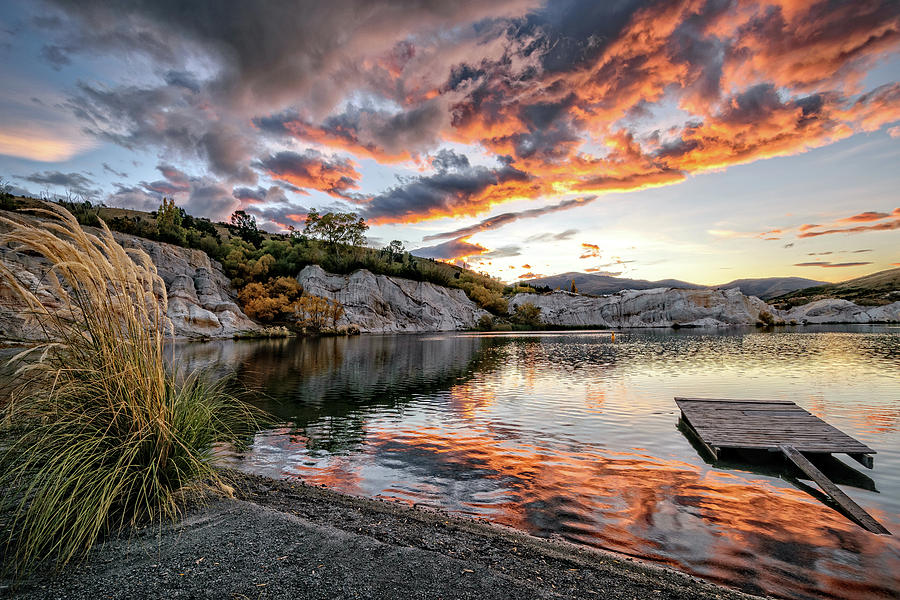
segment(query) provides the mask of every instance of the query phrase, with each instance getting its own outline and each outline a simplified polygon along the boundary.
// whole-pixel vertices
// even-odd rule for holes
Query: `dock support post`
[[[852,453],[847,453],[851,458],[858,462],[865,467],[869,469],[874,469],[874,458],[870,454]]]
[[[830,497],[867,530],[874,533],[890,535],[890,532],[841,490],[820,471],[800,452],[792,445],[780,445],[779,447],[784,455],[795,465],[808,476]]]

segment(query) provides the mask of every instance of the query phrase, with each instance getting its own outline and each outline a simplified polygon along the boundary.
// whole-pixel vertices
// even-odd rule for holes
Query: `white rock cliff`
[[[874,323],[900,322],[900,301],[882,306],[860,306],[846,300],[836,299],[822,299],[807,304],[795,307],[784,313],[784,320],[807,324],[843,323],[857,323],[861,324]]]
[[[591,326],[632,328],[645,327],[752,325],[759,320],[761,312],[778,313],[772,307],[755,297],[744,296],[738,289],[722,290],[697,290],[657,288],[648,290],[627,290],[609,296],[597,297],[585,296],[559,291],[544,295],[530,294],[518,294],[512,298],[509,304],[510,313],[517,306],[528,301],[541,309],[541,320],[548,325],[579,327]]]
[[[353,324],[359,327],[361,332],[381,333],[447,331],[473,328],[482,315],[488,314],[468,298],[462,290],[448,288],[425,282],[374,274],[366,270],[359,270],[347,275],[336,275],[327,273],[317,265],[311,265],[304,268],[297,277],[305,293],[336,300],[344,306],[344,314],[337,323],[338,327]]]
[[[249,319],[234,301],[235,293],[219,264],[203,252],[123,234],[114,233],[116,240],[126,248],[141,248],[150,256],[167,287],[169,301],[167,313],[172,322],[176,336],[182,338],[210,337],[217,338],[233,337],[237,333],[259,329],[258,325]],[[23,308],[9,291],[0,287],[0,338],[16,340],[36,340],[42,337],[40,330],[23,316]],[[49,268],[49,263],[41,257],[14,252],[6,247],[0,247],[4,262],[10,266],[23,283],[40,293],[50,294],[44,282],[44,275]]]
[[[833,323],[875,323],[900,322],[900,302],[880,307],[862,307],[848,301],[831,299],[818,301],[786,311],[781,311],[753,296],[745,296],[738,289],[718,290],[695,290],[658,288],[649,290],[626,290],[610,296],[597,297],[585,296],[559,291],[544,295],[530,294],[518,294],[508,303],[511,314],[519,304],[530,302],[541,309],[541,320],[548,325],[579,327],[595,326],[628,328],[681,326],[686,327],[742,325],[753,325],[760,321],[760,313],[769,313],[775,322],[791,322],[816,324]]]

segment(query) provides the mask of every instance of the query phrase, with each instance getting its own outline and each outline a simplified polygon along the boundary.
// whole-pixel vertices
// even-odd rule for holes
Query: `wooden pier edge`
[[[799,451],[791,445],[780,445],[779,448],[785,457],[789,460],[808,476],[831,498],[839,505],[861,525],[872,533],[891,535],[891,532],[884,527],[832,482]]]

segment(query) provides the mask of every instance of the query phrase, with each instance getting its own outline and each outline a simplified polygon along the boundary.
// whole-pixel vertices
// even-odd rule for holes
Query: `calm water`
[[[283,426],[259,433],[248,453],[237,458],[242,469],[274,477],[294,477],[361,495],[387,497],[486,518],[543,536],[555,536],[652,560],[749,591],[792,597],[896,597],[900,592],[900,544],[898,538],[872,535],[791,483],[782,469],[738,463],[708,465],[678,428],[674,396],[788,398],[877,450],[875,469],[843,489],[894,533],[900,529],[900,328],[865,327],[767,332],[750,331],[634,332],[617,334],[574,332],[527,335],[449,334],[213,343],[183,346],[181,353],[196,364],[236,371],[242,383],[265,394],[259,402],[283,421]]]

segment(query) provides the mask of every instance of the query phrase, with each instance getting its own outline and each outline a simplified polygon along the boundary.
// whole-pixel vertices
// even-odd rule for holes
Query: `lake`
[[[751,592],[798,598],[874,598],[900,595],[900,545],[898,538],[871,534],[798,487],[780,462],[709,464],[680,430],[674,396],[789,399],[878,451],[873,472],[842,456],[840,461],[865,474],[844,490],[891,531],[900,532],[900,327],[851,326],[732,330],[655,330],[616,332],[551,332],[504,334],[450,333],[395,336],[214,342],[179,346],[179,354],[194,367],[210,366],[221,373],[233,371],[259,405],[275,414],[282,425],[257,434],[249,451],[229,458],[241,469],[268,476],[294,478],[355,494],[439,507],[457,513],[481,517],[533,533],[639,557]]]

